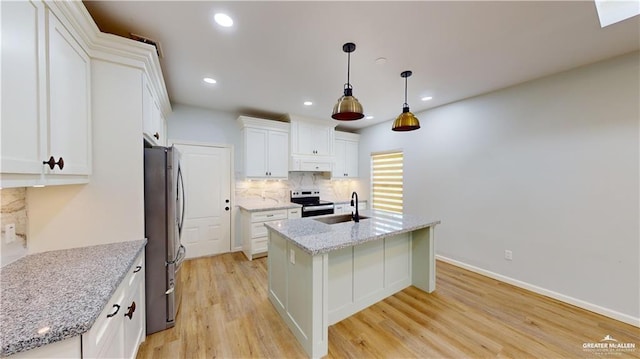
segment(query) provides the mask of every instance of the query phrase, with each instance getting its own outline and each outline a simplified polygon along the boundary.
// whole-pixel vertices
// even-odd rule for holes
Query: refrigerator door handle
[[[179,248],[178,253],[176,260],[176,263],[181,263],[184,259],[186,256],[186,248],[181,244]]]
[[[171,261],[166,262],[166,265],[177,264],[182,262],[186,255],[186,248],[181,244],[175,258]]]
[[[181,200],[180,215],[180,219],[178,223],[178,229],[179,237],[181,237],[182,230],[184,222],[185,210],[186,210],[185,205],[185,195],[184,182],[180,164],[179,166],[178,164],[178,175],[177,175],[181,190]]]

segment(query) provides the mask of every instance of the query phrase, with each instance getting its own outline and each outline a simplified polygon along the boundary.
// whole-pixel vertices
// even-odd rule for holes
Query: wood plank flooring
[[[512,286],[442,262],[437,262],[437,290],[430,295],[411,287],[334,325],[329,328],[329,358],[628,358],[640,358],[640,329]],[[186,261],[183,270],[183,300],[176,327],[148,336],[140,348],[137,358],[302,358],[306,355],[267,298],[267,278],[266,257],[248,262],[240,252]],[[620,343],[635,343],[636,349],[630,352],[591,352],[583,349],[583,343],[600,342],[608,334]]]

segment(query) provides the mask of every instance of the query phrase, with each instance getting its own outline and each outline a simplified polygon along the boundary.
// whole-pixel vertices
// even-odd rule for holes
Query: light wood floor
[[[430,295],[411,287],[330,327],[329,332],[329,357],[334,358],[620,358],[628,357],[640,358],[640,329],[491,279],[442,262],[437,262],[437,290]],[[174,328],[148,336],[139,351],[137,358],[298,358],[306,356],[297,341],[279,317],[267,298],[267,279],[266,257],[249,263],[240,252],[188,261],[184,266],[184,281],[183,302]],[[620,343],[635,343],[636,349],[632,353],[598,354],[584,351],[583,343],[600,342],[608,334]]]

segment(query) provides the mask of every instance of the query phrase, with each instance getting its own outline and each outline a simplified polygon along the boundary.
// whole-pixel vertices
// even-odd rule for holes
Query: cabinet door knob
[[[128,309],[127,313],[123,314],[131,320],[134,312],[135,312],[136,308],[136,305],[134,300],[131,305],[126,309]]]
[[[53,170],[56,164],[57,165],[58,165],[60,170],[62,170],[64,167],[64,161],[62,157],[61,156],[57,162],[56,162],[53,156],[51,156],[48,161],[43,161],[43,165],[44,164],[48,165],[51,170]]]
[[[158,141],[160,137],[158,132],[157,132],[152,136],[155,137]]]
[[[110,318],[116,315],[118,312],[120,308],[120,305],[116,304],[113,304],[113,308],[117,308],[116,309],[113,313],[107,315],[107,318]]]
[[[225,203],[229,203],[230,201],[231,200],[227,199],[226,198]]]
[[[225,207],[225,211],[229,211],[230,209],[230,207]]]

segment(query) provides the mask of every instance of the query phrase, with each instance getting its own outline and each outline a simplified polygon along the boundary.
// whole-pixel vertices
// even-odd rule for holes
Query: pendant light
[[[352,92],[352,87],[349,81],[350,77],[350,53],[355,51],[356,45],[353,43],[345,43],[342,50],[348,54],[348,61],[347,82],[344,86],[344,95],[339,98],[333,109],[332,118],[336,120],[345,121],[359,120],[364,117],[363,109],[357,98],[353,97]]]
[[[418,119],[409,110],[409,106],[407,102],[407,78],[412,75],[412,71],[405,71],[401,73],[401,77],[405,78],[405,101],[403,105],[403,111],[396,119],[393,124],[392,129],[394,131],[409,131],[416,130],[420,128],[420,124]]]

